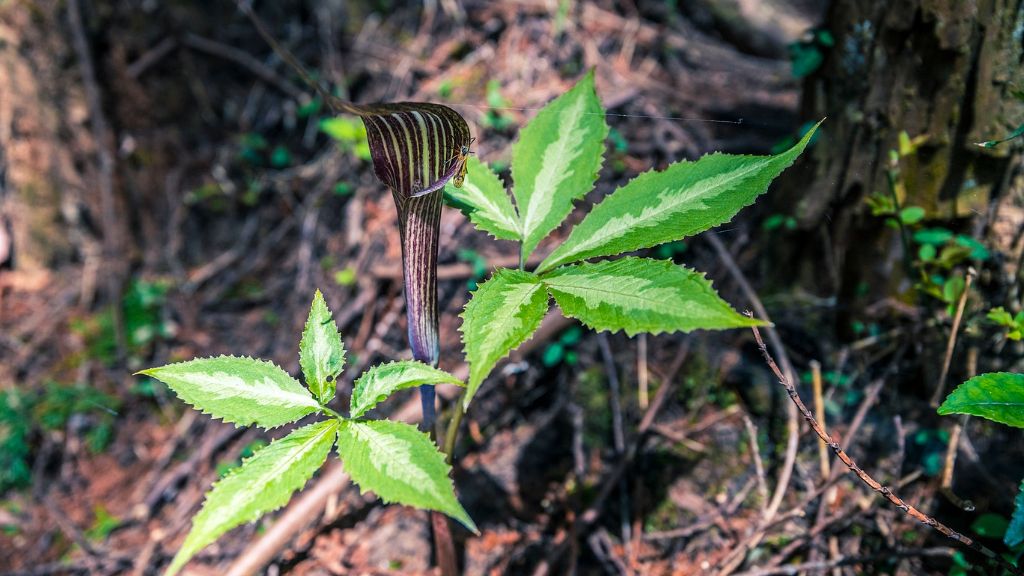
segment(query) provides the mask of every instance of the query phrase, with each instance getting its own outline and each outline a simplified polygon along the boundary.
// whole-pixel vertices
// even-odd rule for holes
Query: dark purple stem
[[[408,338],[414,359],[436,367],[439,359],[439,337],[437,305],[437,281],[436,277],[442,197],[440,190],[426,195],[401,199],[398,194],[393,194],[398,208],[402,247]],[[435,419],[434,390],[432,386],[421,386],[420,390],[423,412],[422,428],[427,431],[433,429]]]

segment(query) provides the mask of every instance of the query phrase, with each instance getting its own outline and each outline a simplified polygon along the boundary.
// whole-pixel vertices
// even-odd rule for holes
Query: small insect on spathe
[[[453,183],[456,188],[461,188],[464,182],[467,171],[467,163],[469,155],[474,153],[470,148],[475,141],[475,138],[471,138],[468,143],[461,146],[460,149],[453,158],[459,165],[458,171],[457,172],[453,179]]]

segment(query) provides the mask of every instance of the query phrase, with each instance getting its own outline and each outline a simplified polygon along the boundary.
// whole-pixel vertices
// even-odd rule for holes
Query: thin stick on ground
[[[953,490],[952,486],[956,460],[961,435],[963,427],[959,421],[951,429],[941,477],[941,482],[940,491],[951,503],[967,512],[971,512],[975,510],[975,506],[971,500],[966,500],[959,497]],[[966,421],[966,415],[963,420]]]
[[[972,501],[961,498],[953,491],[953,479],[960,442],[961,434],[969,419],[969,415],[963,415],[960,420],[954,423],[950,431],[941,479],[940,492],[953,504],[968,512],[974,511],[975,507]],[[976,346],[968,349],[967,376],[974,377],[977,372],[977,360],[978,350]]]
[[[768,502],[769,497],[763,464],[760,453],[757,428],[747,413],[743,413],[743,421],[747,431],[757,480],[758,497],[762,506],[766,506]]]
[[[930,401],[930,405],[935,409],[939,406],[946,387],[946,382],[951,364],[952,357],[955,347],[959,328],[972,282],[976,273],[973,268],[968,268],[965,277],[965,285],[959,300],[946,350],[942,369],[937,386]]]
[[[637,338],[638,402],[641,409],[646,410],[649,403],[649,386],[648,369],[647,346],[647,335],[644,333],[640,333]]]
[[[815,411],[816,417],[824,430],[826,429],[825,412],[824,406],[821,367],[820,363],[815,360],[811,360],[810,365],[812,373],[812,387]],[[824,443],[819,443],[819,463],[820,473],[822,478],[828,478],[830,474],[830,465],[827,447]]]
[[[826,442],[838,458],[866,485],[883,496],[901,510],[914,519],[937,530],[944,535],[995,561],[1012,574],[1020,576],[1024,573],[988,548],[974,540],[950,528],[904,501],[887,487],[882,485],[860,468],[820,425],[800,398],[793,384],[780,370],[768,351],[757,328],[753,326],[752,330],[758,346],[767,364],[783,386],[793,403],[819,438]]]

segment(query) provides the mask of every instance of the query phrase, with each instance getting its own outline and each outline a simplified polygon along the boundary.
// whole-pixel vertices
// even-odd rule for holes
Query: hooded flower
[[[415,359],[436,367],[439,355],[436,274],[443,186],[452,178],[464,176],[465,157],[471,140],[467,123],[457,112],[443,105],[424,103],[403,103],[362,106],[346,104],[345,110],[360,115],[365,125],[375,173],[380,180],[390,188],[396,205],[402,245],[404,283],[409,342]],[[424,428],[432,428],[434,412],[434,389],[428,385],[420,389],[423,404]]]

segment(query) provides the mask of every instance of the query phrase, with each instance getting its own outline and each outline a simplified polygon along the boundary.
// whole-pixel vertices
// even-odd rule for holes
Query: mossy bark
[[[1024,3],[1020,0],[983,0],[975,3],[952,0],[895,1],[836,1],[830,10],[825,23],[836,41],[819,70],[806,81],[802,114],[809,119],[828,117],[816,145],[798,170],[786,174],[772,210],[796,215],[800,232],[794,242],[784,242],[773,258],[815,263],[803,270],[786,271],[791,284],[795,273],[800,284],[821,295],[838,295],[838,330],[849,336],[851,322],[867,304],[888,297],[899,297],[909,285],[901,263],[902,255],[898,235],[866,207],[865,198],[872,193],[889,193],[890,150],[898,149],[901,131],[917,143],[916,153],[901,158],[899,165],[905,187],[901,203],[926,208],[928,218],[964,223],[973,216],[985,214],[990,200],[1004,193],[1014,169],[1010,145],[984,150],[975,143],[1001,137],[1024,121],[1024,107],[1011,93],[1024,88]]]

